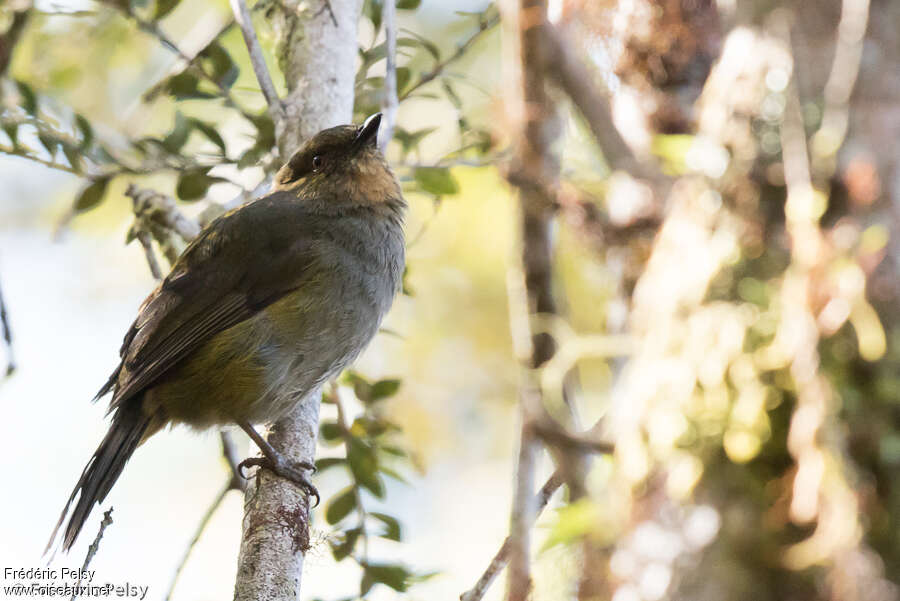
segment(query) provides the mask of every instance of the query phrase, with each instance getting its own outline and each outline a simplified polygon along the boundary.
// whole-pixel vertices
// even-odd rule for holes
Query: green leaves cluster
[[[363,406],[363,413],[348,423],[341,401],[332,394],[326,394],[322,401],[337,406],[337,419],[323,421],[320,426],[320,439],[324,445],[341,445],[345,448],[343,457],[326,457],[316,461],[317,470],[342,469],[348,476],[349,484],[329,498],[325,505],[325,520],[337,528],[331,539],[331,550],[335,561],[341,561],[350,558],[361,566],[363,573],[360,586],[360,597],[364,597],[376,584],[382,584],[398,591],[405,591],[419,576],[403,565],[373,561],[368,557],[367,538],[373,536],[397,542],[402,542],[402,527],[397,517],[383,512],[368,511],[365,505],[366,495],[384,500],[386,492],[384,476],[406,482],[395,468],[409,464],[408,455],[394,442],[401,429],[386,417],[382,408],[383,402],[396,394],[401,385],[400,380],[388,379],[371,382],[355,372],[346,372],[343,377],[343,384],[352,388],[356,397]]]

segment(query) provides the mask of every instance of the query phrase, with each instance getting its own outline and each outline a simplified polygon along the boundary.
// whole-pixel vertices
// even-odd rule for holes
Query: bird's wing
[[[110,411],[150,385],[182,359],[216,334],[251,317],[289,292],[302,286],[317,258],[316,245],[310,243],[320,236],[315,219],[309,219],[302,206],[284,193],[276,193],[222,216],[204,229],[179,258],[171,272],[142,305],[136,319],[125,337],[120,351],[121,363],[97,397],[114,388]]]

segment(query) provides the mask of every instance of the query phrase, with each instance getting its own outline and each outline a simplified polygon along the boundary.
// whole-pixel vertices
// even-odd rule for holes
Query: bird
[[[109,430],[84,468],[60,516],[46,549],[52,548],[66,516],[70,515],[61,540],[63,552],[70,550],[95,504],[102,503],[137,447],[166,426],[183,424],[198,430],[238,424],[259,447],[263,456],[244,460],[239,467],[260,466],[294,482],[318,502],[318,493],[304,474],[314,466],[281,456],[254,428],[254,424],[274,422],[348,366],[372,340],[401,286],[405,265],[403,223],[407,206],[398,181],[376,143],[381,117],[377,112],[360,125],[341,125],[318,132],[277,171],[268,194],[222,215],[203,229],[184,250],[160,284],[144,301],[122,344],[119,363],[94,400],[111,392]]]

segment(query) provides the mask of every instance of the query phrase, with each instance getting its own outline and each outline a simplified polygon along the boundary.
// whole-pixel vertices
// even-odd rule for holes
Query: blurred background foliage
[[[570,400],[590,432],[615,444],[615,453],[594,457],[583,476],[584,495],[558,494],[537,527],[534,599],[674,599],[900,600],[900,391],[896,211],[900,190],[896,105],[900,92],[900,6],[888,0],[816,2],[733,0],[561,0],[550,3],[550,18],[611,102],[613,120],[637,160],[664,173],[653,183],[622,171],[563,92],[552,90],[560,136],[551,150],[562,162],[553,237],[553,291],[560,309],[550,326],[560,351],[538,374],[549,404],[570,383]],[[85,418],[84,402],[109,366],[131,313],[151,285],[139,241],[170,257],[183,245],[153,206],[140,208],[137,190],[151,190],[200,224],[262,193],[279,164],[273,127],[227,1],[5,2],[0,9],[2,92],[0,270],[19,369],[0,385],[3,404],[13,412],[2,432],[13,458],[72,456],[71,466],[51,469],[56,484],[20,469],[26,489],[4,492],[3,562],[18,563],[41,537],[100,426],[100,409]],[[325,393],[317,477],[325,499],[312,519],[319,538],[303,578],[311,599],[453,597],[471,586],[504,537],[516,432],[514,414],[519,376],[509,315],[520,234],[515,203],[505,180],[516,124],[507,107],[497,7],[490,3],[398,0],[398,122],[387,153],[410,201],[406,292],[357,368]],[[97,557],[108,578],[130,573],[162,598],[175,561],[222,473],[214,441],[147,444],[152,464],[187,463],[200,452],[211,457],[194,488],[177,485],[194,477],[172,465],[170,494],[144,508],[147,484],[122,482],[120,539],[106,542],[110,556],[138,535],[157,542],[132,553],[132,568]],[[222,543],[198,547],[173,598],[222,598],[231,586],[208,587],[236,555],[239,508],[233,503],[203,536]],[[360,121],[384,105],[385,48],[381,1],[366,0],[361,17],[355,119]],[[285,90],[268,21],[279,0],[261,0],[253,6],[254,21],[279,91]],[[162,511],[185,514],[156,533],[130,523]],[[22,432],[45,427],[42,441]]]

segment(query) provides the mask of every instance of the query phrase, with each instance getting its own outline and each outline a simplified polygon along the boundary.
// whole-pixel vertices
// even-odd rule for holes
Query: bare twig
[[[200,227],[196,222],[187,218],[178,210],[174,200],[169,197],[149,189],[141,189],[131,183],[126,190],[125,195],[132,198],[135,220],[131,227],[130,236],[136,237],[143,247],[152,273],[156,279],[161,279],[163,275],[152,249],[152,239],[156,241],[170,265],[175,262],[186,244],[199,233]]]
[[[205,530],[209,522],[229,491],[233,489],[233,480],[229,480],[221,489],[202,517],[178,564],[164,598],[167,601],[171,599],[172,595],[185,566],[202,534]]]
[[[10,328],[8,312],[2,292],[2,288],[0,288],[0,327],[5,345],[7,350],[7,364],[5,370],[5,376],[9,376],[15,371],[16,367],[13,348],[11,326]]]
[[[395,3],[391,1],[383,2],[382,20],[385,29],[386,69],[384,81],[384,100],[382,106],[383,119],[381,129],[379,133],[379,147],[384,153],[392,137],[395,126],[399,102],[398,97],[396,67],[397,34],[396,13]]]
[[[246,46],[248,50],[253,68],[272,117],[276,122],[282,118],[283,111],[281,102],[278,96],[255,32],[245,0],[230,0],[235,19],[241,29]]]
[[[149,233],[144,230],[136,231],[136,236],[144,250],[145,255],[151,274],[155,280],[160,280],[164,277],[155,254],[152,245],[152,239]]]
[[[112,517],[113,507],[110,507],[104,514],[97,535],[89,547],[81,569],[81,574],[86,571],[90,563],[98,551],[100,542],[107,527],[113,523]],[[81,584],[81,578],[79,578],[70,601],[74,601],[77,597]]]
[[[236,490],[243,492],[246,490],[247,481],[241,477],[238,468],[239,459],[236,446],[230,432],[223,430],[220,433],[223,455],[230,468],[231,476],[211,503],[202,517],[177,566],[164,598],[167,601],[171,598],[180,576],[196,545],[216,511],[223,501],[229,491]]]
[[[508,563],[510,552],[510,538],[507,537],[477,582],[471,589],[460,595],[460,601],[480,601],[496,577]],[[558,469],[545,483],[535,497],[532,504],[535,510],[535,519],[547,505],[553,493],[563,485],[564,477]]]
[[[442,61],[438,62],[431,70],[423,74],[413,83],[407,88],[399,98],[399,101],[403,101],[418,89],[440,76],[448,66],[463,57],[471,46],[485,33],[499,24],[500,20],[499,15],[494,15],[489,18],[480,20],[478,29],[468,38],[459,45],[454,53]]]

